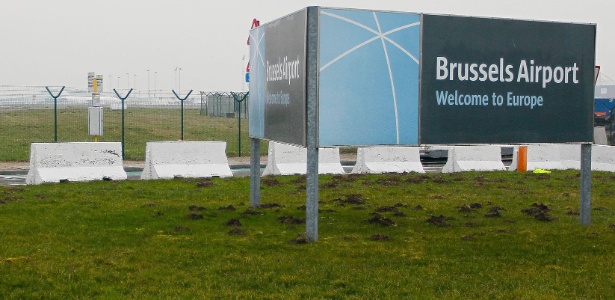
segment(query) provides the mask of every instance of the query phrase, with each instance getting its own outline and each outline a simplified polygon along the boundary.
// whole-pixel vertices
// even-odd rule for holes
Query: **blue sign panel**
[[[319,142],[320,146],[396,144],[414,145],[418,144],[418,123],[420,15],[411,13],[381,12],[362,10],[324,9],[320,9],[320,44],[319,111]]]

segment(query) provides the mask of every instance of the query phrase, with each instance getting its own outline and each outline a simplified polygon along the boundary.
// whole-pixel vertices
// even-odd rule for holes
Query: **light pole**
[[[118,83],[117,88],[120,89],[120,76],[116,77],[118,78]]]
[[[127,88],[130,88],[129,79],[129,77],[130,73],[126,73],[127,77]]]
[[[155,71],[154,74],[154,97],[156,97],[156,91],[157,87],[156,89],[157,77],[157,71]]]
[[[176,81],[178,82],[178,91],[181,95],[181,72],[182,68],[178,67],[176,67],[175,69],[176,75],[175,73],[176,77]],[[179,72],[179,77],[178,74],[178,70]]]
[[[133,83],[134,89],[137,90],[136,82],[137,84],[136,77],[137,79],[137,74],[134,74],[134,75],[133,79],[134,77]]]
[[[150,96],[150,71],[149,69],[147,70],[148,76],[148,82],[147,80],[148,84],[147,86],[148,92],[148,99]]]

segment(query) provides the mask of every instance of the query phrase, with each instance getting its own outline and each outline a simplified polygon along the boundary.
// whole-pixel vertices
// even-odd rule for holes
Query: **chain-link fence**
[[[159,141],[180,140],[183,130],[184,140],[201,141],[227,141],[227,156],[249,155],[250,146],[248,134],[248,101],[239,102],[235,100],[232,92],[194,92],[183,102],[183,128],[182,127],[181,103],[171,91],[133,91],[124,103],[124,136],[125,160],[143,160],[145,156],[145,146],[147,141]],[[77,142],[94,141],[94,137],[88,135],[88,109],[92,104],[92,96],[83,90],[66,88],[54,104],[54,98],[50,96],[44,87],[16,87],[0,86],[0,161],[28,161],[30,144],[34,142],[54,142],[56,129],[54,125],[57,120],[57,142]],[[118,142],[122,141],[122,107],[120,99],[112,92],[101,93],[101,106],[104,112],[103,119],[103,135],[97,140]],[[57,87],[49,88],[56,95],[61,89]],[[234,96],[244,96],[246,92],[236,92]],[[118,91],[121,96],[125,96],[128,90]],[[187,91],[177,94],[183,98]],[[260,151],[266,151],[266,146]]]

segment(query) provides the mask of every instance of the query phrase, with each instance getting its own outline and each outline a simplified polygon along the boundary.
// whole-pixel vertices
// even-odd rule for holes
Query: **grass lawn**
[[[249,178],[180,179],[168,180],[47,184],[38,186],[0,187],[0,299],[79,299],[83,298],[196,299],[229,298],[280,299],[313,298],[362,299],[615,299],[615,173],[593,172],[592,226],[579,226],[579,171],[555,171],[550,174],[506,172],[471,172],[451,174],[408,174],[320,176],[319,242],[306,244],[302,234],[304,230],[305,177],[299,176],[263,177],[262,182],[262,207],[249,208]]]

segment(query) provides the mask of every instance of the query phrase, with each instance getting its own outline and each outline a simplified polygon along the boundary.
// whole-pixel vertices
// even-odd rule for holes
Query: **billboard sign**
[[[592,105],[593,94],[595,25],[448,16],[423,15],[422,65],[421,84],[421,143],[428,144],[492,143],[528,143],[591,142],[593,138]]]
[[[300,145],[305,145],[306,137],[306,100],[305,65],[307,9],[300,11],[262,26],[257,27],[252,30],[250,36],[250,71],[252,75],[250,79],[250,136]]]
[[[308,101],[315,101],[318,113],[316,139],[318,147],[341,146],[448,144],[538,143],[593,142],[593,95],[596,25],[580,24],[374,11],[368,10],[327,8],[303,10],[250,30],[250,136],[305,146]],[[306,37],[315,35],[317,61],[306,61]],[[306,81],[317,83],[315,97],[306,100]],[[305,65],[318,65],[317,78],[306,78]],[[308,13],[317,13],[317,26],[307,26]]]

